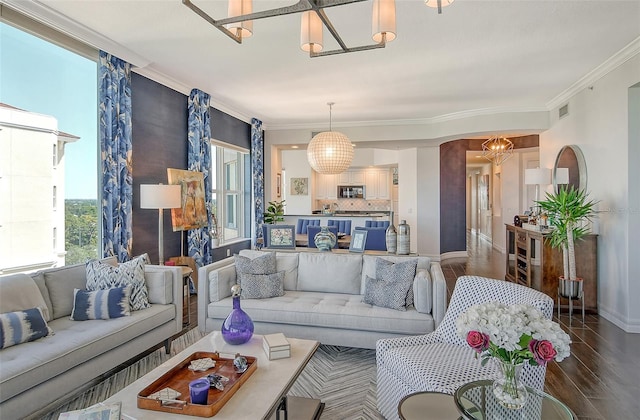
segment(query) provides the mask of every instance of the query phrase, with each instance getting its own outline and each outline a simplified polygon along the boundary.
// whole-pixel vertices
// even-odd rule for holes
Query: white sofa
[[[281,332],[290,337],[313,339],[325,344],[374,349],[378,339],[423,334],[433,331],[441,321],[446,310],[446,283],[439,263],[432,262],[428,257],[420,257],[327,252],[283,252],[276,252],[277,271],[285,271],[284,286],[285,292],[284,296],[261,299],[241,299],[241,306],[253,320],[257,335]],[[200,268],[198,274],[198,327],[203,333],[218,330],[232,308],[231,286],[237,282],[234,257],[230,257]],[[375,278],[376,258],[382,258],[395,262],[413,258],[417,259],[417,273],[413,285],[415,304],[408,307],[403,311],[370,305],[363,302],[366,275]],[[239,255],[254,258],[268,251],[242,250]]]
[[[55,334],[33,341],[15,345],[0,350],[0,419],[37,418],[61,399],[81,389],[88,383],[136,356],[164,342],[167,352],[172,337],[182,331],[183,285],[180,267],[145,266],[145,280],[149,296],[150,308],[134,311],[128,316],[106,320],[72,321],[70,316],[73,305],[74,288],[85,289],[86,279],[84,264],[48,269],[31,275],[21,274],[0,277],[0,293],[8,292],[9,287],[24,287],[24,294],[41,293],[51,319],[48,324]],[[0,312],[11,312],[17,309],[13,308]],[[5,307],[12,304],[5,301]]]

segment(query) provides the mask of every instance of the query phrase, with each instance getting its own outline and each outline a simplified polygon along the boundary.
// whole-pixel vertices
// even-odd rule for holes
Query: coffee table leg
[[[287,396],[285,395],[281,400],[279,405],[276,411],[276,420],[281,420],[280,413],[284,413],[284,418],[283,416],[282,420],[288,420],[287,405]]]

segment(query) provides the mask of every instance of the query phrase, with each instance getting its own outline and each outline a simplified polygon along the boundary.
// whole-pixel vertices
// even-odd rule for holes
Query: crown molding
[[[590,86],[604,76],[640,53],[640,36],[623,48],[606,61],[584,76],[568,88],[546,104],[548,110],[552,110],[563,105],[579,92]]]
[[[66,35],[93,47],[110,53],[132,64],[137,67],[144,67],[150,64],[151,61],[127,48],[56,11],[37,1],[3,0],[5,4],[19,12]]]
[[[452,121],[457,121],[474,117],[501,114],[525,113],[538,112],[549,112],[545,106],[537,106],[535,107],[500,107],[471,110],[462,111],[429,118],[419,119],[378,120],[347,122],[332,122],[332,126],[344,128],[357,127],[386,126],[402,126],[425,125],[432,125]],[[278,124],[268,124],[268,130],[287,130],[308,129],[318,124],[314,123]]]

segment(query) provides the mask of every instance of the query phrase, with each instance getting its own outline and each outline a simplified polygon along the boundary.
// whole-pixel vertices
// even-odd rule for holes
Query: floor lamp
[[[140,187],[140,208],[145,209],[158,209],[158,244],[159,264],[164,266],[163,243],[163,209],[181,208],[181,185],[142,184]]]

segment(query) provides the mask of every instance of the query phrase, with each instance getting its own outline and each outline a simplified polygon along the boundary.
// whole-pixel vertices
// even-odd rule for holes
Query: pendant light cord
[[[332,102],[328,102],[327,105],[329,105],[330,109],[330,128],[329,130],[331,133],[332,129],[332,106],[336,103]]]

